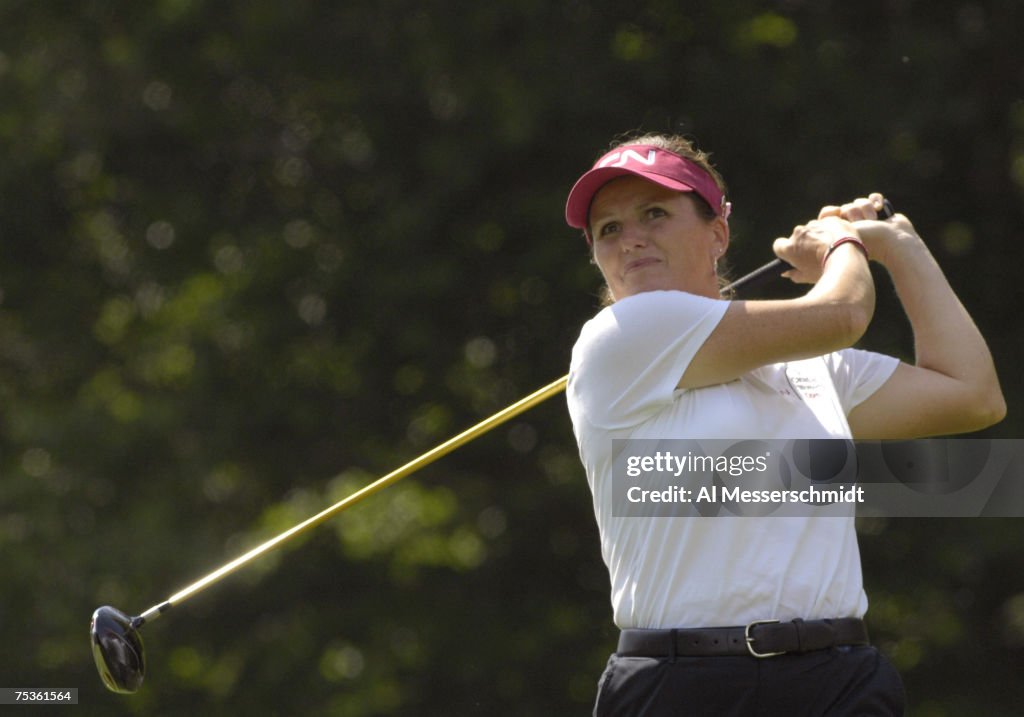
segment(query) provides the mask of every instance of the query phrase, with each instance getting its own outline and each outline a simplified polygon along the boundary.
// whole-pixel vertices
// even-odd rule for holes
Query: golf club
[[[129,694],[138,691],[145,677],[146,663],[143,643],[139,628],[257,558],[291,539],[308,531],[337,514],[433,462],[564,390],[569,376],[564,376],[530,394],[302,522],[259,545],[136,616],[132,617],[111,606],[99,607],[93,614],[90,627],[91,646],[97,669],[106,687],[116,693]],[[744,288],[748,289],[780,274],[791,267],[780,259],[775,260],[726,286],[722,291],[723,296],[732,294]],[[880,214],[885,218],[892,216],[893,210],[887,199]]]
[[[145,675],[145,654],[139,628],[253,560],[292,538],[308,531],[338,513],[411,474],[552,396],[564,390],[568,377],[563,377],[545,386],[432,449],[315,515],[272,538],[205,576],[137,616],[131,617],[111,606],[100,607],[93,614],[90,629],[92,652],[101,678],[110,691],[129,694],[139,690]]]

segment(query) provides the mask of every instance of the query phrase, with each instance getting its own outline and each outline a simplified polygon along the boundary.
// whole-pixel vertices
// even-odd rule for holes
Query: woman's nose
[[[647,242],[647,233],[639,224],[631,223],[622,227],[620,235],[620,245],[623,250],[627,250],[638,247],[646,246]]]

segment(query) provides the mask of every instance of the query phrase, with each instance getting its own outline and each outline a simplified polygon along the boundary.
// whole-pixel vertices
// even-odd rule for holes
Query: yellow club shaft
[[[137,626],[154,619],[173,606],[180,603],[276,547],[315,527],[344,510],[406,477],[471,441],[564,390],[569,378],[565,376],[541,388],[446,441],[304,521],[270,539],[177,592],[165,601],[148,609],[137,618]]]

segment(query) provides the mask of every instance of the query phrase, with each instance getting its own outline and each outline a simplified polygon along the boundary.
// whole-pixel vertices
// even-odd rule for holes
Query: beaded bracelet
[[[851,236],[847,236],[841,238],[830,244],[822,260],[822,267],[824,267],[831,254],[840,246],[847,243],[852,243],[856,245],[863,254],[866,259],[870,258],[867,248],[860,239]]]

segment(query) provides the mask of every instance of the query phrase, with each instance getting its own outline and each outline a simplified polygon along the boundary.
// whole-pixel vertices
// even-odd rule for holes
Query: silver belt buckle
[[[785,651],[779,652],[771,652],[761,653],[756,651],[753,646],[754,639],[751,634],[751,629],[757,625],[779,623],[780,621],[776,619],[771,620],[759,620],[753,621],[747,624],[744,631],[744,635],[747,649],[750,654],[756,658],[766,658],[785,654]]]

